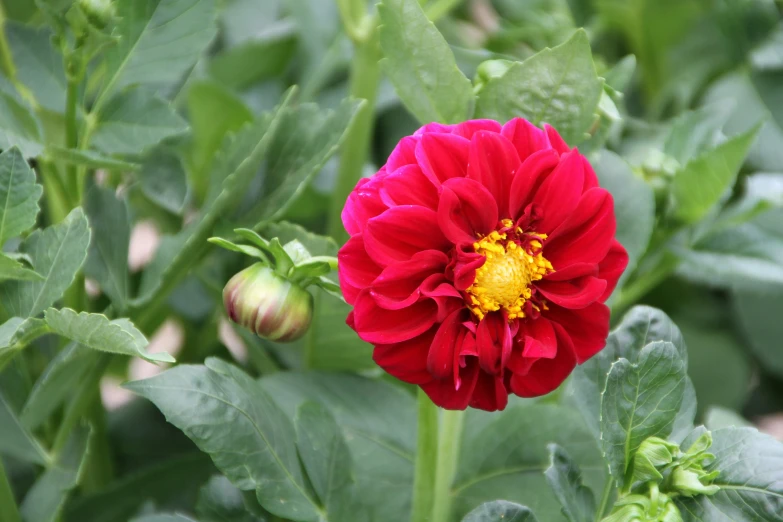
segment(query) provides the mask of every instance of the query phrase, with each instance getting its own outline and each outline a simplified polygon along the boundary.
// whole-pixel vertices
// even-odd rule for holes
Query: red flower
[[[491,411],[505,409],[509,392],[524,397],[544,395],[558,387],[578,363],[583,363],[604,347],[609,325],[609,309],[604,304],[628,262],[626,251],[614,237],[616,225],[611,194],[599,187],[596,175],[585,157],[570,149],[551,126],[541,130],[518,117],[503,126],[492,120],[475,120],[456,125],[430,124],[402,139],[378,174],[358,182],[342,213],[343,224],[351,237],[338,253],[340,281],[346,301],[355,307],[346,320],[362,339],[375,345],[374,360],[394,377],[420,386],[437,405],[450,409],[478,408]]]

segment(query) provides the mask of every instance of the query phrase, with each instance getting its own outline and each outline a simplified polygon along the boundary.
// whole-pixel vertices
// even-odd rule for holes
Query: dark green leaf
[[[248,512],[244,504],[242,492],[238,489],[224,476],[213,476],[205,486],[201,488],[196,506],[196,513],[199,518],[199,522],[262,522],[259,518]]]
[[[752,427],[752,424],[739,414],[731,410],[718,406],[708,408],[704,418],[704,424],[706,428],[713,431],[718,429]]]
[[[20,251],[29,255],[32,260],[33,269],[45,278],[39,281],[6,281],[0,288],[0,301],[8,313],[20,317],[33,317],[53,304],[71,284],[85,260],[90,241],[90,232],[87,220],[81,208],[76,208],[60,223],[41,230],[37,230],[26,239],[20,247]]]
[[[141,167],[137,163],[133,163],[104,155],[96,151],[71,149],[55,146],[49,146],[46,153],[53,159],[69,165],[81,166],[93,169],[104,169],[112,171],[138,171]]]
[[[28,430],[24,428],[11,407],[0,394],[0,452],[4,455],[11,456],[27,462],[30,462],[45,466],[50,463],[50,458],[38,442]]]
[[[13,22],[5,24],[5,31],[16,68],[18,80],[28,88],[39,105],[54,112],[65,113],[66,90],[67,84],[62,57],[53,46],[51,42],[51,31],[47,28],[34,28]]]
[[[39,280],[43,279],[43,276],[28,268],[18,261],[4,254],[0,254],[0,281],[9,280]]]
[[[580,29],[566,42],[552,49],[546,49],[521,63],[515,63],[503,75],[488,82],[479,93],[476,109],[476,117],[506,121],[517,116],[525,118],[537,125],[548,123],[553,126],[568,143],[573,145],[582,141],[595,118],[595,112],[602,92],[603,82],[596,73],[586,32]]]
[[[461,522],[538,522],[532,511],[526,507],[515,503],[501,500],[497,500],[483,504],[472,511],[463,518]]]
[[[24,319],[17,317],[13,317],[0,326],[0,372],[4,368],[17,353],[33,340],[42,335],[48,333],[48,328],[41,320],[32,318]]]
[[[165,147],[161,147],[154,150],[144,161],[140,174],[142,192],[151,200],[170,212],[177,214],[182,214],[188,195],[187,177],[181,161],[176,152]]]
[[[0,89],[0,148],[5,150],[17,146],[25,157],[36,157],[43,151],[43,140],[41,127],[32,110],[19,96],[7,82],[4,78],[0,78],[4,85]]]
[[[715,145],[721,129],[728,119],[730,114],[725,105],[708,105],[696,110],[684,113],[675,119],[664,143],[663,152],[673,158],[682,165],[684,165],[707,149]]]
[[[613,364],[607,377],[606,389],[602,395],[601,408],[601,436],[603,451],[609,463],[609,469],[617,483],[624,486],[626,478],[626,472],[639,445],[646,439],[653,436],[665,439],[672,431],[677,414],[682,404],[687,376],[685,365],[674,345],[669,342],[654,342],[644,347],[640,353],[636,364],[622,358]]]
[[[140,517],[134,518],[129,522],[196,522],[195,520],[180,514],[156,514],[152,515],[148,515]]]
[[[550,444],[548,448],[550,452],[550,467],[544,472],[548,482],[561,504],[563,513],[570,522],[593,522],[596,510],[594,494],[583,484],[581,471],[564,449],[555,444]]]
[[[39,209],[38,202],[43,191],[42,187],[36,183],[36,177],[34,172],[28,165],[19,149],[15,147],[4,151],[0,156],[0,247],[9,239],[17,236],[31,228],[35,224]]]
[[[470,118],[475,100],[471,83],[458,68],[452,52],[448,44],[433,23],[428,20],[417,0],[383,0],[378,11],[381,19],[380,42],[385,59],[382,63],[385,71],[405,106],[422,122],[458,123]]]

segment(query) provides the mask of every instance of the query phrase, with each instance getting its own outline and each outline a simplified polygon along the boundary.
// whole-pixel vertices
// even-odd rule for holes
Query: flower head
[[[510,393],[525,397],[544,395],[559,386],[577,364],[587,360],[604,347],[609,325],[609,309],[604,305],[627,264],[627,254],[616,238],[612,196],[600,187],[590,163],[576,150],[571,150],[551,126],[542,130],[518,117],[502,126],[491,120],[475,120],[456,125],[430,124],[401,140],[377,175],[360,180],[348,199],[341,217],[350,238],[338,253],[340,282],[346,301],[354,307],[347,321],[363,340],[375,345],[374,360],[386,371],[404,381],[421,386],[436,404],[451,409],[474,407],[491,411],[505,408]]]

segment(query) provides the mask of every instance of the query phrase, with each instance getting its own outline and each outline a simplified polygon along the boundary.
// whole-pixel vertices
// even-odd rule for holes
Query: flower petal
[[[581,277],[567,281],[538,281],[536,284],[537,291],[544,296],[548,300],[566,308],[573,309],[583,308],[596,301],[601,297],[606,287],[606,281],[592,276]]]
[[[534,153],[525,159],[515,174],[512,181],[508,197],[508,208],[510,217],[515,220],[520,217],[540,185],[558,164],[559,158],[558,154],[552,149],[546,149]]]
[[[567,144],[553,127],[547,124],[544,124],[544,129],[548,137],[550,143],[553,148],[557,150],[561,154],[565,154],[571,150]]]
[[[541,129],[524,119],[518,117],[512,119],[502,127],[501,134],[510,141],[517,151],[520,160],[525,161],[532,154],[542,150],[551,148],[547,134]]]
[[[480,371],[478,379],[469,404],[471,407],[487,411],[500,411],[505,409],[508,403],[508,392],[504,384],[504,380],[502,376],[495,376]]]
[[[353,318],[354,328],[361,339],[367,342],[375,344],[390,344],[409,340],[425,332],[436,322],[437,304],[429,299],[421,300],[409,307],[398,310],[387,310],[379,307],[368,289],[364,289],[356,299]]]
[[[408,136],[402,139],[390,154],[386,164],[386,169],[390,174],[401,168],[408,165],[416,164],[415,148],[419,141],[416,137]]]
[[[368,221],[364,237],[365,245],[368,255],[379,265],[385,267],[397,262],[408,260],[416,253],[423,250],[444,250],[451,245],[441,232],[438,222],[437,214],[432,210],[418,206],[397,206]]]
[[[581,155],[576,150],[562,155],[558,165],[541,184],[531,201],[542,208],[543,215],[536,224],[536,231],[540,233],[549,234],[571,214],[581,198],[584,181],[584,169]]]
[[[485,131],[497,134],[501,132],[501,126],[497,121],[486,119],[478,119],[474,120],[470,120],[456,125],[453,131],[453,134],[463,137],[469,140],[479,131]]]
[[[388,206],[413,205],[419,205],[436,210],[438,206],[438,190],[423,173],[418,165],[408,165],[402,167],[385,177],[380,193],[383,200]]]
[[[357,234],[350,238],[341,248],[338,253],[339,273],[339,279],[342,291],[347,302],[352,305],[360,290],[368,286],[381,272],[381,268],[370,258],[366,252],[362,234]]]
[[[479,323],[476,336],[477,348],[479,356],[479,362],[483,371],[492,375],[501,375],[505,364],[511,354],[512,338],[508,323],[500,313],[490,313]]]
[[[397,310],[411,305],[418,300],[422,283],[430,276],[438,273],[442,274],[448,261],[448,257],[443,252],[432,250],[428,250],[415,253],[409,260],[393,264],[385,268],[382,273],[371,283],[371,293],[379,307],[390,310]]]
[[[438,329],[431,345],[427,360],[427,368],[431,375],[436,379],[443,379],[452,378],[454,369],[455,354],[458,354],[464,335],[468,332],[461,324],[464,319],[466,309],[459,309],[450,314],[442,323]]]
[[[465,177],[467,173],[469,146],[469,141],[462,137],[450,134],[423,134],[415,152],[417,161],[425,175],[437,186],[449,179],[456,177]]]
[[[556,357],[552,358],[541,358],[534,363],[526,375],[513,374],[511,378],[510,386],[513,393],[522,397],[536,397],[549,393],[558,387],[572,371],[576,364],[576,359],[572,342],[561,326],[557,324],[553,325],[558,340]]]
[[[443,408],[453,410],[463,410],[467,407],[475,389],[478,376],[480,372],[479,366],[476,360],[471,358],[465,367],[460,372],[460,384],[458,387],[451,377],[444,379],[435,379],[427,383],[420,385],[422,389],[430,398],[435,404]]]
[[[629,258],[627,252],[623,246],[615,239],[612,243],[608,253],[604,259],[598,264],[598,277],[607,281],[607,286],[604,293],[598,300],[602,302],[606,301],[611,295],[620,277],[628,265]]]
[[[443,233],[453,244],[472,244],[478,239],[479,235],[486,235],[494,229],[498,221],[498,209],[494,198],[482,184],[474,180],[461,178],[449,180],[443,184],[438,209],[438,222]]]
[[[388,373],[401,380],[413,384],[421,384],[431,381],[432,377],[427,370],[427,355],[437,328],[433,327],[423,334],[401,343],[376,345],[373,354],[373,360]]]
[[[467,177],[477,181],[484,185],[492,195],[497,203],[499,214],[503,219],[509,217],[507,206],[508,194],[512,180],[521,163],[514,147],[506,138],[496,132],[480,131],[471,138]]]
[[[563,328],[572,341],[578,364],[582,364],[605,347],[607,337],[609,333],[609,327],[610,309],[602,303],[593,303],[587,307],[576,310],[565,309],[556,305],[550,305],[550,309],[546,312],[548,317]]]
[[[386,171],[382,169],[373,178],[363,178],[358,181],[354,189],[349,196],[343,209],[341,216],[344,227],[349,234],[353,235],[363,231],[368,220],[383,213],[388,207],[382,200],[379,193],[379,188],[386,175]]]

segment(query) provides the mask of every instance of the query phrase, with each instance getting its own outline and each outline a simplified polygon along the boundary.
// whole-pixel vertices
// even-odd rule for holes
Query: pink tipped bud
[[[257,263],[231,277],[223,291],[223,300],[229,318],[234,322],[254,332],[263,338],[279,342],[291,342],[303,336],[311,324],[313,313],[313,297],[309,292],[278,274],[271,268],[261,263]]]

